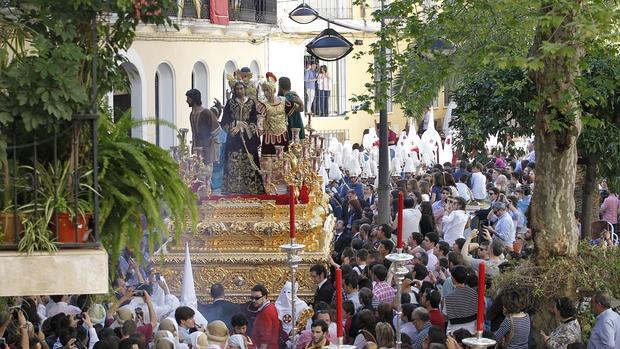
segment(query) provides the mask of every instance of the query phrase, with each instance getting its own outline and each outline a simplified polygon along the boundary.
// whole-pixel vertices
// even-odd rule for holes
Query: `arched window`
[[[228,61],[225,65],[224,67],[223,76],[223,83],[222,100],[224,104],[226,101],[226,91],[231,89],[228,83],[227,76],[228,74],[232,74],[238,69],[236,63],[232,61]]]
[[[174,75],[171,67],[166,63],[162,63],[158,66],[155,78],[155,115],[156,119],[168,122],[174,124],[176,119],[175,114],[174,91]],[[167,126],[156,124],[155,143],[164,149],[168,149],[176,143],[175,130]]]
[[[209,105],[208,84],[208,70],[206,64],[200,61],[195,63],[192,72],[192,87],[200,91],[203,105],[205,106]]]
[[[131,117],[135,120],[143,120],[142,99],[142,79],[136,66],[130,62],[125,62],[120,66],[124,69],[128,76],[129,85],[125,90],[115,91],[113,93],[113,111],[114,119],[117,120],[126,112],[131,109]],[[143,136],[141,127],[137,127],[131,130],[131,136],[138,138],[142,138]]]
[[[250,63],[250,67],[249,67],[253,74],[254,79],[258,80],[262,77],[259,63],[255,60],[254,60]]]

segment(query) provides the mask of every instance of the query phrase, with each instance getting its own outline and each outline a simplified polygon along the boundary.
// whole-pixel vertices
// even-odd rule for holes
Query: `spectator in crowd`
[[[609,189],[609,194],[604,200],[600,208],[600,215],[601,219],[610,223],[615,226],[614,227],[616,231],[618,227],[618,218],[620,205],[620,201],[614,189],[611,186]]]
[[[469,276],[469,272],[466,267],[458,265],[451,269],[451,277],[455,288],[451,293],[444,298],[445,310],[448,322],[447,330],[451,332],[461,328],[465,328],[472,333],[476,333],[477,305],[477,291],[466,285],[467,280]]]
[[[210,295],[213,300],[212,303],[204,306],[200,304],[198,309],[209,323],[216,320],[222,320],[231,331],[232,329],[231,319],[233,315],[238,313],[240,309],[238,305],[224,299],[225,295],[225,290],[223,285],[219,283],[216,283],[211,286]]]
[[[374,279],[375,284],[373,288],[373,298],[380,302],[391,304],[393,299],[395,295],[395,292],[391,285],[386,282],[388,271],[386,267],[382,264],[378,264],[372,267],[372,272]]]
[[[277,348],[279,339],[281,326],[278,318],[278,314],[275,305],[268,300],[268,291],[262,284],[256,284],[251,291],[251,296],[253,308],[257,315],[253,325],[251,337],[252,337],[252,341],[258,349]]]
[[[346,295],[346,299],[351,301],[354,305],[355,313],[356,313],[362,308],[362,304],[361,304],[359,299],[358,282],[358,278],[359,278],[357,273],[349,273],[343,277],[344,290]]]
[[[415,199],[411,197],[404,198],[403,219],[403,241],[407,241],[413,233],[417,233],[420,232],[420,222],[422,214],[419,209],[415,207]],[[396,218],[392,224],[392,229],[398,229],[397,221],[398,223],[398,215],[397,213]]]
[[[420,221],[420,231],[423,236],[431,232],[435,232],[436,226],[431,203],[428,201],[423,201],[420,205],[420,210],[422,215]]]
[[[428,256],[428,262],[426,265],[429,270],[434,270],[436,263],[437,265],[438,259],[434,254],[434,250],[436,245],[439,241],[439,237],[436,233],[432,232],[425,235],[423,241],[422,246]]]
[[[492,235],[494,240],[499,240],[507,249],[512,250],[512,246],[515,240],[516,234],[516,230],[511,216],[508,214],[506,204],[502,202],[495,202],[492,206],[492,210],[493,216],[497,217],[496,224],[493,226],[486,226],[483,228],[493,234]]]
[[[389,349],[393,348],[395,344],[394,331],[392,327],[389,323],[383,322],[378,322],[376,325],[375,330],[377,342],[376,342],[378,349]]]
[[[428,311],[431,324],[438,327],[442,329],[445,328],[445,318],[439,308],[441,301],[441,296],[440,292],[434,289],[427,289],[425,293],[422,294],[420,302]]]
[[[540,333],[544,341],[545,348],[550,349],[565,349],[569,344],[581,342],[581,327],[576,317],[577,311],[572,301],[568,297],[557,298],[555,302],[554,313],[559,325],[548,335],[543,331],[541,329]]]
[[[475,163],[472,167],[472,172],[470,182],[471,180],[471,189],[475,200],[484,200],[486,197],[486,177],[481,173],[482,167],[479,163]]]
[[[451,245],[459,238],[463,238],[464,229],[469,219],[469,217],[465,211],[466,203],[464,199],[460,197],[447,198],[444,216],[442,220],[443,238],[444,241]]]
[[[504,310],[505,318],[500,327],[495,333],[496,340],[502,344],[504,348],[513,349],[528,349],[528,340],[530,332],[531,321],[529,315],[525,311],[525,294],[516,290],[509,290],[504,293],[501,298]]]
[[[413,311],[412,319],[415,325],[417,332],[416,337],[412,338],[413,348],[416,349],[422,349],[422,346],[425,340],[428,336],[431,325],[429,316],[428,312],[425,308],[419,307]]]
[[[591,299],[591,308],[592,312],[596,317],[596,322],[591,332],[587,347],[589,349],[615,348],[614,349],[620,348],[620,315],[612,309],[611,302],[612,302],[611,298],[607,293],[599,292],[593,295]]]
[[[472,240],[478,238],[478,232],[475,228],[466,239],[461,252],[465,265],[471,267],[475,270],[478,270],[480,264],[484,262],[486,266],[485,273],[491,276],[495,276],[499,275],[499,265],[505,262],[503,255],[504,245],[498,240],[492,240],[492,239],[488,231],[484,231],[483,235],[487,243],[478,245],[479,257],[489,256],[486,258],[473,258],[469,252]],[[487,242],[491,241],[490,244]]]
[[[248,325],[248,319],[243,313],[239,313],[232,316],[231,320],[231,324],[233,329],[231,338],[237,335],[242,336],[245,344],[248,349],[255,348],[255,346],[251,338],[247,335]]]
[[[358,315],[357,324],[358,331],[355,335],[353,345],[358,349],[364,349],[367,343],[376,343],[377,341],[375,335],[376,318],[373,311],[366,309],[362,309]]]
[[[322,349],[330,344],[329,340],[327,339],[328,327],[327,323],[322,320],[316,320],[311,324],[312,338],[311,342],[306,347],[306,349]]]

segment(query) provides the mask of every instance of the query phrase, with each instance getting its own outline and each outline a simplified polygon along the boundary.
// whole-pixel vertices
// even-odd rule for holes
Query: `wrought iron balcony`
[[[228,0],[228,13],[230,21],[237,21],[270,24],[277,24],[277,0]],[[190,19],[194,18],[198,18],[198,13],[195,0],[184,0],[182,12],[182,17]],[[200,19],[210,19],[210,4],[209,0],[200,0]],[[168,15],[175,18],[178,14],[177,10],[171,10]]]
[[[72,121],[60,125],[55,131],[40,130],[27,132],[16,123],[5,128],[7,135],[7,148],[0,153],[0,271],[4,286],[0,291],[0,296],[19,296],[33,294],[71,294],[104,293],[108,292],[108,255],[99,242],[99,216],[97,186],[97,115],[75,115]],[[28,276],[30,281],[24,282],[24,276]]]
[[[352,0],[307,0],[306,3],[316,10],[321,16],[330,19],[352,19],[353,13]]]
[[[276,24],[277,20],[277,0],[228,0],[229,8],[229,17],[231,21],[239,21],[270,24]]]

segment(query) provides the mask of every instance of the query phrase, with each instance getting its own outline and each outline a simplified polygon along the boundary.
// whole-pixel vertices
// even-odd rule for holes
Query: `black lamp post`
[[[324,30],[306,46],[308,52],[313,56],[324,61],[336,61],[348,55],[353,49],[353,44],[333,29],[328,27],[328,28]]]
[[[387,107],[384,100],[379,111],[379,153],[378,194],[378,222],[381,224],[388,224],[390,221],[390,195],[389,172],[389,164],[390,158],[388,140],[388,122]],[[384,83],[386,79],[386,67],[383,61],[378,66],[379,84],[381,88],[376,91],[378,100],[379,95],[385,96],[390,91],[385,91],[384,87]],[[383,31],[386,26],[386,21],[384,17],[381,18],[381,39],[385,39]],[[379,53],[384,57],[387,55],[386,48],[382,45]],[[385,1],[381,0],[381,11],[385,11]]]
[[[304,2],[297,7],[289,13],[289,18],[295,22],[301,24],[308,24],[319,18],[319,15],[316,10],[315,10]]]
[[[313,56],[324,61],[335,61],[345,57],[353,50],[353,44],[333,29],[329,27],[330,20],[320,16],[317,11],[308,5],[304,2],[289,13],[289,18],[295,22],[301,24],[308,24],[319,18],[328,22],[328,28],[324,30],[306,46],[308,52]]]

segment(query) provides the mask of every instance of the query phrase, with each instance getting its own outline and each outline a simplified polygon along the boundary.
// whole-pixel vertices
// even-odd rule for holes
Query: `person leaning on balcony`
[[[157,325],[157,316],[150,295],[146,290],[136,291],[131,287],[122,297],[111,306],[107,313],[106,320],[106,325],[114,328],[123,326],[124,322],[128,320],[132,320],[138,322],[141,320],[144,321],[143,315],[137,314],[132,305],[127,305],[121,306],[123,303],[128,302],[134,297],[142,297],[148,309],[149,317],[149,322],[137,327],[137,332],[143,334],[148,342],[151,340],[154,329]]]
[[[304,76],[304,85],[306,96],[306,114],[313,114],[317,107],[314,104],[316,94],[317,76],[317,64],[313,62],[306,67],[306,70]]]
[[[318,86],[318,112],[319,116],[329,116],[329,100],[331,89],[331,78],[327,70],[327,65],[322,65],[319,70],[319,73],[317,78]]]

